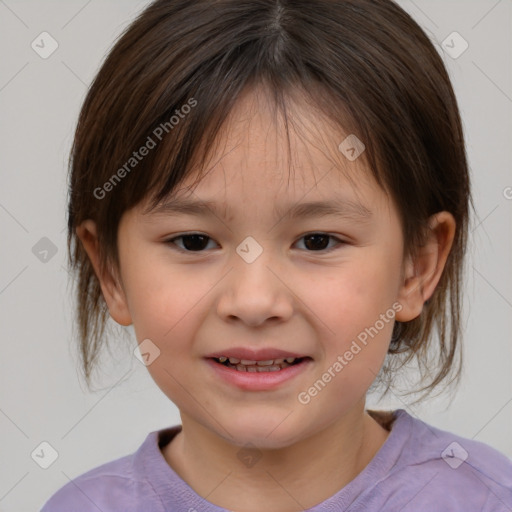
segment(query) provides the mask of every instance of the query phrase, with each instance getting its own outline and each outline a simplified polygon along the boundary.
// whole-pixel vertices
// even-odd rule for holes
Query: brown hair
[[[412,254],[422,242],[428,217],[441,210],[452,213],[457,224],[454,242],[438,286],[419,317],[407,323],[397,322],[381,377],[388,391],[397,370],[414,358],[419,362],[421,382],[427,394],[446,377],[458,382],[460,376],[461,290],[471,197],[464,138],[456,99],[444,64],[426,34],[408,14],[391,0],[158,0],[150,4],[118,39],[91,85],[80,114],[70,158],[70,177],[68,223],[68,250],[72,269],[77,273],[77,316],[81,359],[87,383],[103,342],[108,312],[96,274],[74,229],[87,218],[97,223],[102,267],[118,271],[117,232],[122,213],[150,197],[153,206],[171,193],[193,171],[192,160],[198,159],[196,169],[203,169],[221,127],[241,94],[250,87],[262,86],[286,120],[286,102],[298,91],[333,124],[356,135],[367,145],[363,156],[374,178],[390,195],[400,214],[405,243],[404,254]],[[156,144],[142,159],[136,159],[133,152],[150,143],[149,138]]]

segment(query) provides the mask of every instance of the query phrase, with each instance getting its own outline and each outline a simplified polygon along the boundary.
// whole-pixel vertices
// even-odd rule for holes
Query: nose
[[[272,256],[270,251],[263,250],[261,254],[252,262],[234,253],[232,270],[228,273],[220,288],[220,295],[217,305],[217,313],[223,320],[231,323],[239,321],[251,327],[256,327],[271,321],[276,323],[285,321],[293,315],[293,306],[294,294],[291,289],[290,276],[289,271],[287,276],[282,266]]]

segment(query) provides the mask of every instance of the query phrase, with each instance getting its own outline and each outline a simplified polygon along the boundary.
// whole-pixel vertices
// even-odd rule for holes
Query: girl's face
[[[381,368],[391,338],[394,313],[401,310],[403,240],[398,214],[387,196],[368,175],[361,158],[351,162],[337,148],[344,138],[329,132],[312,136],[306,143],[291,130],[293,169],[289,175],[285,131],[275,131],[272,113],[262,102],[249,113],[251,96],[232,113],[234,120],[222,150],[211,158],[215,164],[193,192],[182,190],[194,180],[187,181],[174,195],[180,199],[212,202],[202,213],[174,212],[169,208],[143,215],[144,204],[125,213],[120,223],[118,239],[124,313],[116,313],[119,323],[133,323],[139,344],[143,341],[149,372],[162,391],[177,405],[183,417],[240,446],[249,442],[260,447],[284,447],[323,429],[364,403],[364,395]],[[291,374],[281,382],[265,385],[255,379],[276,373],[243,372],[244,382],[223,377],[230,371],[208,357],[212,355],[230,354],[236,347],[255,352],[264,349],[283,351],[306,358],[299,368],[277,371]],[[296,118],[313,134],[315,127],[304,114]],[[334,205],[314,210],[299,206],[313,202]],[[357,187],[343,175],[340,168],[351,176]],[[192,232],[200,236],[179,238]]]

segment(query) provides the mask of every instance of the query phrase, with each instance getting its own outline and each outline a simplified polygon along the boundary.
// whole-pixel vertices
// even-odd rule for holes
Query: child
[[[68,234],[71,263],[78,273],[78,315],[84,371],[89,383],[108,313],[119,325],[134,326],[141,358],[157,385],[180,410],[181,424],[150,433],[136,453],[109,462],[74,479],[48,500],[42,512],[203,512],[388,511],[435,511],[494,512],[512,510],[512,461],[489,446],[433,428],[401,409],[387,412],[365,410],[366,393],[376,381],[391,386],[400,366],[415,359],[423,369],[418,390],[427,394],[442,382],[455,382],[460,374],[460,298],[471,199],[464,140],[456,99],[441,57],[419,26],[391,0],[158,0],[147,7],[115,45],[94,81],[82,109],[72,150]]]

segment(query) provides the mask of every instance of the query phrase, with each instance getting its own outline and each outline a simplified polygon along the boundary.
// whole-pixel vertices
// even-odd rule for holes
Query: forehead
[[[343,141],[348,137],[355,137],[348,130],[336,125],[316,107],[307,102],[305,98],[297,93],[285,100],[285,113],[275,106],[263,88],[245,91],[240,97],[229,115],[217,137],[218,147],[209,154],[211,164],[207,169],[220,168],[226,170],[247,170],[251,172],[237,173],[242,179],[251,177],[265,179],[269,182],[278,182],[285,176],[288,182],[290,177],[284,170],[292,171],[296,182],[301,179],[303,183],[310,185],[319,181],[331,167],[336,167],[340,172],[330,174],[330,179],[343,176],[349,180],[354,179],[355,183],[362,180],[371,182],[363,150],[359,157],[352,161],[347,158]]]
[[[320,214],[342,209],[356,217],[369,217],[372,203],[384,200],[382,191],[372,177],[363,154],[355,160],[350,160],[340,149],[341,142],[350,134],[336,126],[317,111],[303,102],[295,101],[287,103],[287,124],[261,90],[255,90],[241,96],[218,135],[215,147],[210,153],[205,168],[199,173],[192,173],[151,213],[167,213],[185,212],[196,214],[210,209],[214,214],[219,206],[224,208],[223,217],[243,212],[249,205],[254,209],[272,207],[275,216],[280,217],[293,206],[292,214],[299,216],[315,213]]]

